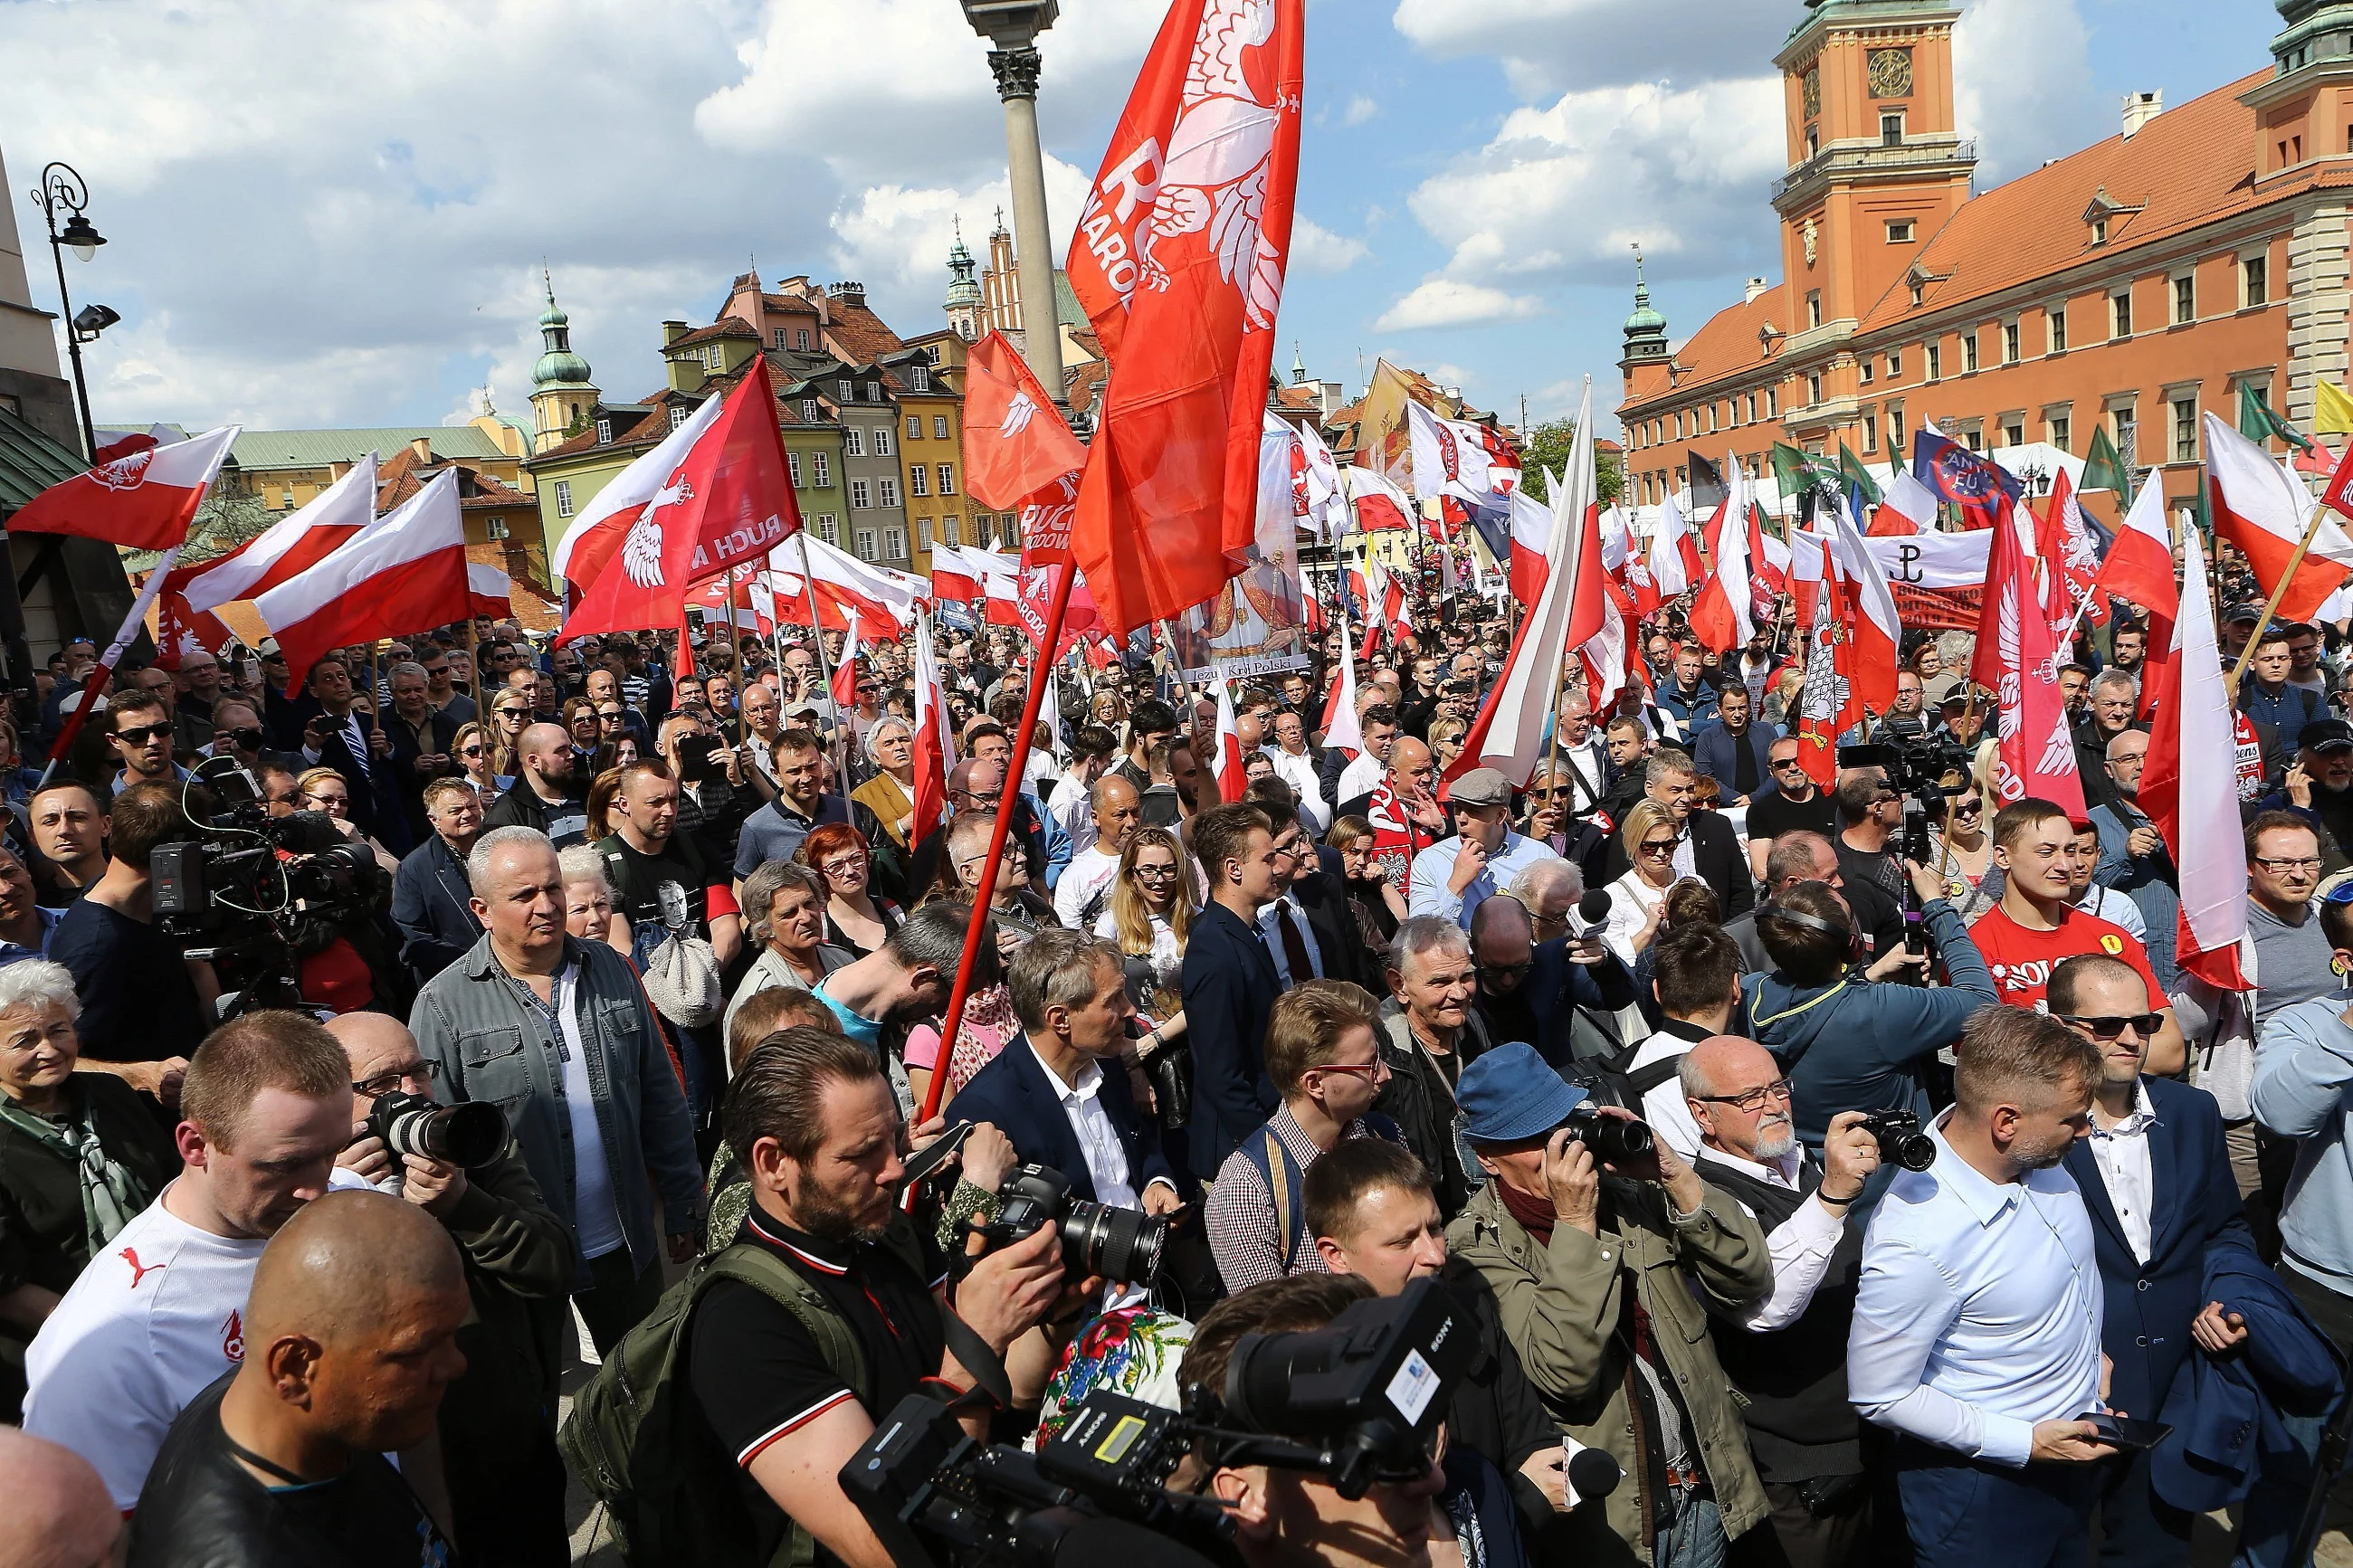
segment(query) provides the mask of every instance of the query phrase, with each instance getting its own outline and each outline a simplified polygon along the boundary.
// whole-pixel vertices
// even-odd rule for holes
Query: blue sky
[[[730,277],[755,253],[764,276],[858,277],[901,332],[936,327],[952,219],[976,243],[1005,191],[997,106],[979,43],[944,0],[685,0],[654,8],[616,0],[414,0],[396,8],[266,0],[0,0],[0,54],[12,61],[0,132],[39,302],[55,303],[26,189],[47,157],[75,162],[93,185],[92,218],[113,242],[71,277],[78,304],[101,299],[126,319],[90,352],[97,416],[256,426],[431,424],[461,415],[485,383],[506,411],[524,410],[543,255],[607,395],[629,398],[659,384],[659,321],[710,318]],[[1276,361],[1358,387],[1358,353],[1411,363],[1511,417],[1564,412],[1588,372],[1606,409],[1631,289],[1630,239],[1644,242],[1654,296],[1680,338],[1776,263],[1767,186],[1782,163],[1772,51],[1803,11],[1799,0],[1311,0],[1300,216]],[[2122,93],[2158,89],[2176,106],[2262,65],[2278,18],[2266,0],[1968,0],[1957,47],[1964,127],[1980,136],[1983,176],[2001,178],[2115,132]],[[1161,12],[1163,0],[1064,0],[1040,95],[1057,230],[1066,227]]]

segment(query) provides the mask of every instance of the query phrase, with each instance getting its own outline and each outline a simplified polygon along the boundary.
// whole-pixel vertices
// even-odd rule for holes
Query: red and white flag
[[[1600,554],[1599,495],[1591,433],[1592,394],[1588,381],[1577,420],[1567,470],[1554,510],[1561,523],[1553,532],[1544,592],[1521,621],[1501,675],[1465,737],[1461,753],[1446,772],[1450,780],[1481,765],[1497,768],[1518,787],[1525,787],[1545,749],[1545,737],[1559,692],[1557,683],[1567,650],[1582,649],[1605,629],[1607,604]]]
[[[1037,491],[1085,467],[1086,449],[1071,431],[1050,392],[1039,381],[1021,353],[994,329],[971,346],[966,357],[965,433],[965,489],[985,506],[1002,510],[1015,510]]]
[[[2036,591],[2017,527],[1993,526],[1969,679],[1996,692],[1999,742],[1994,777],[1998,802],[2004,806],[2030,797],[2044,800],[2063,808],[2073,821],[2087,820],[2071,730],[2056,675],[2054,634]]]
[[[371,451],[325,490],[236,551],[193,567],[184,595],[193,611],[208,611],[235,601],[251,599],[305,571],[373,523],[377,486],[377,455]]]
[[[470,614],[475,616],[504,617],[514,614],[512,597],[512,578],[506,572],[493,565],[470,562],[468,568],[468,586]]]
[[[1857,698],[1873,712],[1884,715],[1894,699],[1902,629],[1891,582],[1857,527],[1842,495],[1835,515],[1830,550],[1839,557],[1851,617],[1851,632],[1854,658],[1852,676]]]
[[[1898,537],[1935,531],[1938,503],[1935,493],[1905,468],[1889,484],[1867,531],[1870,537]]]
[[[1176,0],[1148,53],[1079,217],[1066,270],[1113,366],[1079,498],[1071,547],[1108,626],[1120,637],[1209,599],[1241,568],[1256,538],[1255,497],[1259,437],[1292,233],[1303,83],[1304,0]]]
[[[550,558],[553,574],[583,593],[594,584],[647,508],[672,505],[670,484],[687,456],[722,415],[726,400],[709,396],[655,447],[631,463],[591,498],[556,542]]]
[[[1341,671],[1327,698],[1321,721],[1323,747],[1345,749],[1352,758],[1365,750],[1356,707],[1356,689],[1355,652],[1345,635],[1341,639]]]
[[[1648,559],[1649,572],[1661,604],[1672,601],[1688,590],[1704,574],[1695,541],[1677,503],[1671,495],[1662,498],[1657,527],[1650,542]]]
[[[848,614],[844,646],[832,675],[831,694],[839,710],[845,714],[856,705],[859,616],[853,607]]]
[[[416,495],[308,570],[261,595],[254,605],[286,658],[291,689],[300,689],[313,661],[332,647],[422,632],[450,621],[455,607],[472,605],[457,468],[450,466],[433,477]]]
[[[1230,683],[1220,674],[1215,681],[1218,694],[1216,742],[1217,748],[1216,773],[1220,801],[1239,802],[1247,784],[1243,752],[1239,738],[1237,715],[1232,703]]]
[[[1552,535],[1558,525],[1554,510],[1516,488],[1508,498],[1510,522],[1509,560],[1509,589],[1513,598],[1524,607],[1532,607],[1543,591]]]
[[[946,715],[945,695],[934,660],[933,630],[928,616],[918,619],[913,637],[913,692],[914,731],[913,752],[914,780],[909,842],[919,843],[930,835],[945,817],[945,773],[955,754]]]
[[[1335,459],[1311,418],[1299,426],[1300,453],[1305,484],[1308,519],[1320,544],[1332,544],[1349,530],[1348,500]]]
[[[45,489],[9,518],[10,533],[40,533],[89,538],[128,548],[162,551],[179,546],[241,427],[228,425],[177,443],[144,447]]]
[[[1728,464],[1728,494],[1709,528],[1714,552],[1714,571],[1702,585],[1689,616],[1693,634],[1702,646],[1724,655],[1743,647],[1754,634],[1750,517],[1748,513],[1748,483],[1737,462]]]
[[[2282,464],[2214,414],[2202,416],[2215,531],[2245,554],[2261,587],[2268,594],[2279,584],[2316,507],[2304,487]],[[2309,621],[2325,600],[2353,574],[2353,542],[2333,519],[2323,518],[2277,605],[2277,616],[2291,621]]]
[[[1806,670],[1794,728],[1801,767],[1816,784],[1827,790],[1835,784],[1838,771],[1835,757],[1838,736],[1864,721],[1866,714],[1855,685],[1858,668],[1853,630],[1861,618],[1854,612],[1854,595],[1842,555],[1830,538],[1809,543],[1803,535],[1794,565],[1801,583],[1810,582],[1805,635]]]
[[[2239,825],[2234,714],[2221,668],[2211,603],[2202,587],[2181,596],[2170,642],[2149,679],[2156,710],[2138,800],[2173,854],[2181,895],[2176,950],[2178,965],[2221,990],[2252,990],[2254,972],[2248,919],[2248,877]],[[2184,580],[2194,585],[2206,582],[2206,565],[2196,529],[2184,531]]]
[[[1489,492],[1489,456],[1476,426],[1446,418],[1410,400],[1406,405],[1409,451],[1414,489],[1424,500],[1450,497],[1465,501],[1482,502]]]
[[[1398,486],[1371,468],[1353,466],[1345,470],[1346,484],[1354,500],[1356,531],[1363,533],[1410,531],[1418,510],[1412,500]]]
[[[772,588],[786,621],[799,624],[813,589],[824,628],[845,630],[852,610],[870,626],[911,626],[930,583],[865,561],[805,531],[771,552],[767,562]],[[956,547],[934,545],[934,560],[965,558]]]

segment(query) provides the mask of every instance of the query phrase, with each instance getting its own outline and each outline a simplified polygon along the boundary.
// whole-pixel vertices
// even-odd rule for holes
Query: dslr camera
[[[1922,1131],[1922,1121],[1916,1113],[1901,1110],[1886,1110],[1872,1112],[1862,1125],[1871,1132],[1877,1143],[1882,1163],[1915,1172],[1928,1169],[1937,1157],[1934,1141]]]
[[[1024,1239],[1050,1224],[1060,1230],[1065,1270],[1072,1279],[1096,1277],[1124,1284],[1147,1283],[1157,1272],[1169,1229],[1168,1218],[1072,1197],[1070,1179],[1051,1167],[1030,1163],[1013,1169],[999,1190],[1000,1212],[993,1222],[973,1225],[971,1230],[987,1239],[984,1254]]]
[[[499,1105],[487,1101],[470,1101],[446,1107],[425,1096],[396,1091],[376,1098],[366,1122],[368,1133],[379,1139],[394,1156],[416,1155],[447,1164],[475,1170],[493,1163],[506,1148],[511,1134],[506,1115]]]
[[[1600,1115],[1592,1099],[1575,1106],[1563,1124],[1571,1138],[1585,1144],[1598,1162],[1622,1163],[1648,1158],[1655,1149],[1655,1135],[1646,1122]]]

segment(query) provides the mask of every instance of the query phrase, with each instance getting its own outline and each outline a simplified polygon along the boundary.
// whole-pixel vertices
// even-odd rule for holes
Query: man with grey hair
[[[2105,766],[2107,749],[2115,737],[2132,728],[2137,717],[2140,686],[2132,675],[2111,668],[2092,679],[2087,690],[2086,717],[2075,727],[2073,742],[2087,808],[2110,804],[2115,798],[2114,784]]]
[[[1454,1089],[1466,1065],[1491,1047],[1491,1037],[1474,1003],[1480,987],[1469,934],[1446,916],[1411,916],[1398,924],[1388,958],[1391,997],[1379,1006],[1379,1053],[1391,1073],[1373,1108],[1402,1129],[1409,1146],[1430,1172],[1442,1215],[1452,1217],[1484,1177],[1466,1154],[1456,1134]]]
[[[1165,1215],[1180,1206],[1174,1173],[1160,1144],[1156,1124],[1141,1115],[1126,1071],[1119,1063],[1134,1010],[1124,985],[1123,956],[1114,943],[1076,930],[1043,930],[1013,957],[1007,982],[1025,1040],[1004,1049],[972,1079],[948,1107],[948,1120],[993,1124],[1008,1137],[1021,1163],[1047,1164],[1069,1178],[1074,1196],[1116,1207]]]
[[[422,1056],[434,1063],[451,1101],[492,1100],[505,1109],[534,1183],[572,1235],[571,1290],[600,1354],[645,1315],[659,1294],[661,1254],[655,1227],[658,1195],[670,1261],[682,1264],[695,1253],[702,1184],[687,1106],[657,1018],[628,960],[607,943],[578,941],[566,931],[563,874],[556,848],[544,833],[510,826],[482,834],[466,860],[474,914],[487,928],[480,942],[421,989],[409,1021]]]
[[[1531,914],[1516,897],[1506,894],[1482,900],[1472,919],[1469,938],[1478,976],[1477,1011],[1492,1040],[1529,1042],[1556,1068],[1567,1068],[1573,1062],[1615,1055],[1622,1044],[1615,1015],[1639,1002],[1631,976],[1598,935],[1536,941]]]
[[[1571,860],[1556,858],[1535,861],[1514,877],[1505,891],[1526,910],[1532,921],[1534,940],[1541,943],[1570,933],[1578,922],[1572,918],[1586,891],[1586,881],[1582,868]]]
[[[407,816],[412,843],[424,843],[428,826],[420,791],[430,779],[462,773],[455,755],[456,737],[461,722],[449,714],[436,711],[429,701],[427,675],[420,664],[406,660],[392,665],[388,675],[389,711],[382,716],[382,727],[391,739],[393,783]]]

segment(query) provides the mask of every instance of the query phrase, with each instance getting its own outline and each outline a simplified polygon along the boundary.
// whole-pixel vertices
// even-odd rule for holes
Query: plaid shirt
[[[1216,1261],[1229,1295],[1265,1281],[1284,1277],[1284,1246],[1273,1195],[1245,1152],[1238,1148],[1224,1163],[1206,1199],[1205,1220]],[[1296,1121],[1286,1103],[1267,1122],[1289,1158],[1303,1173],[1322,1153]],[[1319,1252],[1305,1235],[1304,1209],[1293,1215],[1293,1225],[1301,1238],[1293,1254],[1289,1273],[1329,1272]],[[1372,1135],[1361,1118],[1349,1125],[1342,1136],[1355,1138]]]

